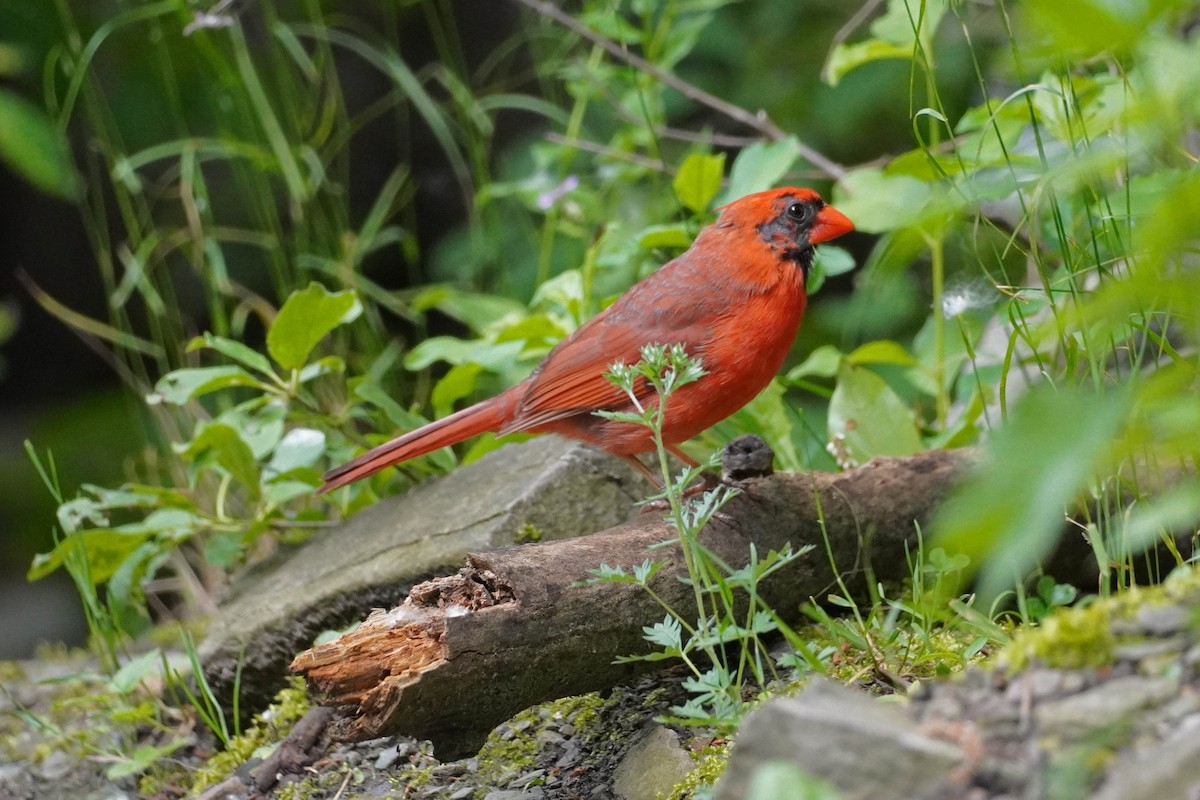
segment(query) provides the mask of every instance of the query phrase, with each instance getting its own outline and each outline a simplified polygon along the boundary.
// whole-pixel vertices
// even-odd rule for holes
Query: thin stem
[[[515,0],[536,12],[551,19],[602,48],[616,59],[646,73],[688,98],[764,134],[772,140],[782,140],[790,136],[772,122],[764,111],[754,113],[704,91],[623,48],[619,44],[596,32],[546,0]],[[846,169],[804,143],[797,142],[799,154],[830,177],[838,180],[846,174]]]

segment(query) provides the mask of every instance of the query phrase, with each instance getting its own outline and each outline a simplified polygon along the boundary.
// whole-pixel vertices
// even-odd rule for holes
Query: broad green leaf
[[[317,377],[328,374],[345,372],[345,362],[341,357],[334,355],[328,355],[306,365],[299,371],[298,380],[302,384],[312,380]]]
[[[840,437],[856,461],[861,464],[876,456],[903,456],[919,452],[922,448],[918,431],[911,411],[887,384],[875,372],[844,362],[838,372],[837,384],[829,405],[828,432],[831,439]]]
[[[273,480],[267,484],[264,490],[264,498],[271,506],[280,506],[298,497],[307,496],[312,494],[315,486],[320,483],[319,475],[314,472],[313,481],[292,480],[286,479]]]
[[[309,428],[296,428],[287,432],[278,445],[264,472],[264,478],[271,478],[300,467],[311,467],[324,455],[326,448],[326,435],[321,431]]]
[[[985,603],[1023,578],[1057,543],[1067,505],[1080,494],[1113,445],[1127,407],[1126,398],[1120,395],[1102,396],[1080,389],[1066,389],[1045,384],[1035,387],[1012,408],[1006,425],[992,432],[983,462],[953,493],[937,513],[930,526],[937,546],[970,556],[972,564],[981,565],[980,591]]]
[[[158,648],[154,648],[149,651],[129,661],[121,667],[115,675],[110,679],[109,684],[114,691],[121,693],[128,693],[138,686],[146,678],[152,675],[157,676],[161,671],[161,652]]]
[[[774,187],[800,157],[798,141],[793,136],[782,140],[771,142],[760,142],[743,149],[735,159],[731,170],[728,189],[721,195],[718,205],[724,205],[752,193],[762,191]]]
[[[882,233],[904,227],[918,220],[933,190],[931,184],[908,176],[892,176],[875,169],[865,169],[849,173],[837,186],[835,205],[840,211],[853,220],[857,229],[869,233]]]
[[[256,399],[241,404],[221,414],[216,421],[227,425],[235,430],[240,438],[249,446],[256,459],[263,459],[273,450],[280,441],[284,433],[287,408],[282,400],[273,400],[265,404]]]
[[[435,386],[431,396],[431,402],[438,417],[447,415],[453,411],[453,407],[456,402],[474,392],[478,382],[478,378],[483,369],[478,363],[466,363],[453,366]]]
[[[637,239],[638,246],[643,249],[650,250],[661,248],[666,249],[685,249],[690,246],[693,240],[686,226],[680,223],[667,224],[650,226],[642,230]]]
[[[897,45],[911,45],[915,42],[917,26],[920,25],[921,31],[926,37],[935,31],[946,11],[946,0],[889,0],[886,12],[871,22],[870,31],[875,37]]]
[[[59,568],[66,558],[86,560],[91,581],[96,584],[106,581],[113,575],[127,557],[140,546],[149,534],[129,534],[100,529],[82,531],[63,537],[51,552],[36,555],[27,574],[27,579],[31,581],[42,578]]]
[[[845,75],[859,66],[876,61],[888,59],[909,58],[913,52],[912,44],[898,45],[874,38],[852,43],[840,43],[833,48],[824,66],[822,73],[823,80],[831,86],[836,86]]]
[[[875,340],[864,344],[858,347],[846,357],[850,364],[890,364],[906,366],[914,365],[916,361],[903,346],[893,340]]]
[[[265,388],[263,383],[240,367],[230,365],[224,366],[179,369],[168,373],[156,384],[155,391],[146,398],[147,402],[152,405],[163,402],[180,405],[208,393],[235,386]]]
[[[810,295],[818,292],[828,277],[844,274],[850,271],[856,266],[853,256],[843,248],[832,245],[824,244],[815,249],[813,264],[807,280],[806,291]]]
[[[1069,57],[1088,58],[1101,53],[1120,53],[1133,48],[1143,41],[1146,29],[1164,15],[1177,9],[1191,6],[1186,0],[1031,0],[1022,7],[1026,18],[1035,32],[1048,36],[1056,50]]]
[[[220,466],[236,480],[248,489],[257,498],[260,482],[258,464],[250,447],[231,426],[221,423],[213,423],[206,426],[187,446],[183,454],[186,458],[195,461],[210,451]]]
[[[719,191],[724,169],[725,153],[714,154],[690,153],[680,167],[673,182],[675,192],[680,202],[687,208],[697,214],[707,212],[710,204]]]
[[[228,531],[218,533],[208,538],[205,542],[203,552],[206,562],[218,568],[225,569],[231,567],[240,560],[245,550],[244,536],[239,532],[232,532]]]
[[[422,289],[413,297],[412,306],[415,311],[424,312],[432,309],[436,309],[469,326],[476,333],[480,333],[493,324],[511,315],[522,315],[527,311],[524,305],[512,299],[495,295],[463,291],[447,285],[434,285]]]
[[[745,796],[746,800],[839,800],[843,796],[835,787],[824,780],[805,772],[793,761],[775,760],[765,762],[756,767],[750,779]]]
[[[422,342],[405,357],[404,364],[407,369],[420,370],[438,361],[443,361],[455,365],[467,363],[475,363],[491,371],[500,372],[511,367],[516,361],[523,349],[523,343],[518,341],[490,344],[480,341],[469,341],[447,336],[429,338]]]
[[[304,289],[292,293],[278,313],[268,332],[267,347],[272,357],[285,369],[299,369],[304,366],[310,353],[320,340],[339,325],[350,322],[361,313],[362,307],[354,291],[330,292],[315,282]]]
[[[430,421],[419,415],[411,412],[401,406],[377,383],[372,380],[364,380],[355,385],[353,391],[356,396],[382,410],[392,423],[405,430],[412,430]]]
[[[803,362],[792,369],[786,374],[786,380],[794,382],[810,376],[829,377],[836,375],[845,355],[833,345],[824,345],[814,350]]]
[[[186,348],[190,352],[203,348],[213,349],[245,366],[258,371],[267,376],[274,376],[274,372],[267,357],[242,343],[206,332],[201,336],[194,337]]]
[[[78,193],[79,181],[66,139],[46,114],[14,93],[0,88],[0,160],[40,190],[68,199],[74,199]]]

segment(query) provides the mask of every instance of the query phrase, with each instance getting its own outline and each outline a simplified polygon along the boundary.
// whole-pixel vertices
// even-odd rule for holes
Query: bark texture
[[[299,654],[292,664],[322,700],[340,710],[331,730],[335,738],[361,740],[397,732],[433,740],[442,759],[476,750],[493,727],[529,705],[552,698],[606,688],[633,677],[646,663],[613,664],[615,656],[647,652],[641,628],[662,619],[663,611],[640,587],[622,584],[574,585],[602,563],[628,568],[648,558],[668,562],[652,581],[655,591],[676,609],[694,607],[689,588],[678,579],[686,572],[673,530],[654,514],[587,537],[469,554],[459,573],[416,585],[402,605],[389,611],[377,610],[355,631]],[[802,602],[822,597],[835,585],[835,570],[853,591],[861,591],[868,571],[878,580],[898,580],[906,574],[905,548],[916,545],[916,522],[924,522],[970,459],[965,451],[936,451],[905,458],[879,459],[846,473],[783,474],[744,481],[743,490],[705,530],[701,541],[735,569],[745,564],[752,543],[762,556],[771,550],[815,544],[817,548],[759,586],[764,597],[788,622],[799,620]]]

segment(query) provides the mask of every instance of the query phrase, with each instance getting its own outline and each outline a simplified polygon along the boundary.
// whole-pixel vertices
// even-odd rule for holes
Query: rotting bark
[[[662,619],[663,611],[642,588],[626,584],[574,585],[603,563],[627,568],[648,558],[667,562],[651,585],[673,608],[688,609],[692,591],[679,580],[686,569],[672,529],[661,519],[648,517],[586,537],[470,554],[458,574],[417,585],[402,605],[390,611],[377,610],[356,630],[297,655],[290,668],[304,675],[315,694],[342,713],[330,728],[334,738],[359,740],[398,732],[432,740],[443,759],[475,751],[495,724],[539,701],[610,687],[647,668],[647,663],[613,664],[615,656],[648,652],[641,628]],[[846,473],[781,474],[742,482],[742,491],[702,533],[702,542],[735,569],[745,564],[752,543],[760,553],[813,544],[817,549],[760,584],[760,594],[788,622],[798,621],[802,602],[825,595],[835,584],[834,568],[853,593],[862,591],[867,573],[882,581],[899,580],[907,573],[905,550],[917,544],[915,521],[925,522],[970,458],[967,451],[933,451],[906,458],[878,459]]]

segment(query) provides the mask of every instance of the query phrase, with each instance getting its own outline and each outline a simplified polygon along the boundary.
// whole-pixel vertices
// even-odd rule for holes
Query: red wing
[[[684,344],[690,356],[701,357],[712,325],[712,311],[701,304],[675,304],[668,308],[643,310],[638,302],[624,302],[625,296],[605,312],[587,323],[549,354],[539,370],[534,374],[513,418],[500,433],[528,430],[556,420],[601,409],[615,409],[628,405],[628,398],[623,391],[609,382],[605,375],[614,362],[635,363],[640,359],[640,348],[647,344]],[[653,392],[647,387],[637,394],[641,398]]]

